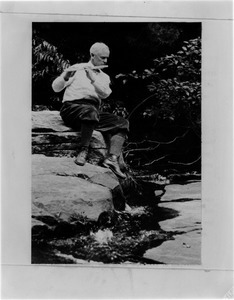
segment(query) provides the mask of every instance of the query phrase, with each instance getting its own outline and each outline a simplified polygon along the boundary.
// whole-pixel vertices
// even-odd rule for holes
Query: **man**
[[[60,114],[66,125],[75,129],[81,131],[81,139],[79,152],[74,162],[79,165],[85,165],[89,146],[92,135],[94,129],[110,137],[110,145],[108,157],[104,161],[103,165],[110,168],[118,176],[122,178],[127,176],[119,169],[118,158],[121,153],[125,138],[129,130],[129,124],[127,120],[121,117],[105,112],[99,112],[101,100],[107,98],[111,93],[109,76],[101,70],[106,66],[110,53],[108,46],[103,43],[95,43],[90,49],[90,61],[86,63],[75,64],[66,70],[52,83],[52,87],[55,92],[59,92],[64,89],[63,104]]]

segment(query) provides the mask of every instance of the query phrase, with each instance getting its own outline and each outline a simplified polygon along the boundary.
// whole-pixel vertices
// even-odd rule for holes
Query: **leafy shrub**
[[[181,50],[174,54],[168,55],[164,57],[154,59],[152,68],[146,69],[142,72],[133,71],[127,74],[119,74],[115,77],[122,80],[123,85],[127,85],[130,81],[135,80],[135,86],[144,85],[147,92],[147,98],[138,102],[138,104],[130,114],[130,118],[136,111],[145,117],[150,117],[153,115],[160,119],[174,121],[181,117],[181,115],[185,116],[193,128],[198,131],[200,130],[201,108],[201,38],[196,38],[183,43]]]
[[[57,76],[61,74],[64,69],[70,66],[69,60],[66,60],[63,55],[59,53],[58,48],[43,39],[37,37],[36,32],[34,32],[32,42],[32,101],[33,109],[37,109],[36,104],[45,105],[49,108],[54,109],[59,109],[61,104],[61,100],[59,95],[54,93],[51,87],[52,82]]]
[[[69,60],[64,59],[63,55],[59,53],[57,48],[46,41],[37,37],[34,37],[32,41],[32,51],[33,49],[32,56],[32,63],[33,61],[32,70],[32,78],[34,82],[44,78],[47,75],[54,77],[58,76],[64,69],[70,66],[70,64]]]

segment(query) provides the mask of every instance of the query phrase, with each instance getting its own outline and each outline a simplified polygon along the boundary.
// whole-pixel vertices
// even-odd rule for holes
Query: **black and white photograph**
[[[6,299],[192,299],[216,298],[229,299],[233,297],[233,82],[233,4],[231,0],[193,1],[169,1],[1,1],[1,8],[1,172],[1,298]]]
[[[72,22],[44,22],[32,24],[32,263],[39,264],[120,264],[155,265],[159,264],[196,265],[201,264],[201,237],[202,233],[201,210],[201,60],[202,30],[201,22],[160,22],[156,23],[134,22],[119,23],[103,22],[96,23]]]

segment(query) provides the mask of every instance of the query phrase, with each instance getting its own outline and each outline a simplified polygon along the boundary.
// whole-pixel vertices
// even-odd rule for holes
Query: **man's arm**
[[[71,84],[72,80],[73,80],[73,76],[75,73],[75,71],[65,71],[58,77],[53,81],[52,86],[52,87],[55,92],[59,92],[61,91],[66,87]]]
[[[108,76],[106,74],[106,77],[100,77],[102,78],[95,76],[95,75],[92,70],[88,69],[84,70],[86,71],[87,76],[90,80],[95,89],[95,90],[100,98],[103,99],[107,98],[111,93],[112,91],[110,88],[110,81]]]
[[[101,82],[97,79],[93,82],[92,83],[97,93],[101,99],[105,99],[106,98],[111,94],[112,90],[110,88],[109,83],[105,84],[102,82]]]

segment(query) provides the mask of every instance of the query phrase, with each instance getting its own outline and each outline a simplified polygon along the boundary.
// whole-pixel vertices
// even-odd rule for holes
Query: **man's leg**
[[[84,165],[86,162],[87,157],[88,153],[88,150],[92,136],[93,131],[97,123],[85,121],[87,122],[81,122],[81,133],[80,148],[79,152],[75,160],[75,163],[79,165]]]
[[[122,151],[123,145],[125,141],[126,134],[120,132],[114,135],[110,138],[110,145],[109,154],[114,156],[119,157]]]
[[[99,113],[96,107],[90,104],[78,103],[81,101],[72,101],[68,102],[65,102],[60,112],[62,118],[66,125],[76,130],[81,131],[81,138],[79,148],[79,152],[74,162],[79,165],[85,165],[88,152],[88,149],[94,128],[96,127],[99,121]]]
[[[122,148],[125,140],[126,134],[124,133],[119,132],[111,137],[110,140],[110,144],[109,155],[105,160],[103,164],[104,164],[104,166],[108,167],[117,175],[122,178],[126,178],[126,175],[121,171],[119,166],[118,159],[122,151]]]
[[[104,134],[112,135],[111,136],[110,140],[109,155],[105,160],[103,164],[107,167],[111,168],[119,177],[123,178],[127,177],[121,171],[119,167],[118,160],[119,156],[120,156],[125,139],[126,136],[129,130],[129,124],[128,120],[125,119],[116,115],[104,112],[100,113],[100,118],[99,123],[96,130],[98,130]]]

